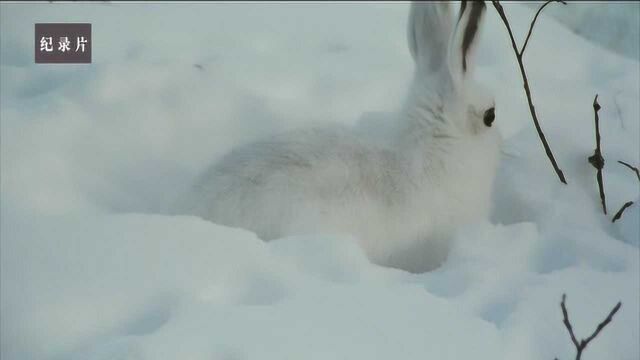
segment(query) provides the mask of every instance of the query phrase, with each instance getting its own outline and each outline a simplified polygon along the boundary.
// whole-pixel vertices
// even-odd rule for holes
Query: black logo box
[[[35,23],[35,45],[34,47],[36,63],[69,63],[82,64],[91,63],[91,49],[92,45],[91,32],[91,23]],[[53,50],[49,52],[42,50],[41,41],[43,37],[47,38],[51,37]],[[70,51],[59,51],[59,42],[61,37],[66,37],[70,42]],[[77,50],[76,52],[77,40],[82,37],[87,41],[84,45],[84,52]]]

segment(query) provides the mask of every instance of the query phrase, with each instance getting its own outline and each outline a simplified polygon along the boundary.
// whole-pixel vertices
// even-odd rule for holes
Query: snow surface
[[[479,75],[497,95],[497,124],[506,140],[496,186],[493,221],[460,229],[446,264],[432,272],[418,275],[372,265],[351,238],[329,234],[312,234],[264,243],[245,230],[222,227],[194,217],[164,215],[168,206],[205,166],[233,147],[269,133],[333,120],[347,124],[384,124],[385,115],[400,105],[413,69],[405,40],[407,4],[388,3],[46,4],[0,4],[0,9],[1,230],[0,273],[0,357],[4,360],[291,359],[572,359],[575,353],[561,321],[560,298],[566,292],[570,315],[578,336],[586,338],[619,299],[624,304],[612,322],[587,349],[582,359],[640,359],[640,212],[640,186],[633,173],[615,161],[640,164],[640,62],[611,52],[577,35],[543,13],[524,57],[539,117],[570,185],[561,185],[549,165],[530,120],[518,70],[503,25],[490,7],[479,53]],[[33,22],[92,22],[94,44],[92,65],[33,65]],[[601,214],[594,171],[586,160],[594,148],[592,100],[599,93],[605,184],[610,216]],[[523,40],[534,10],[523,5],[504,3],[519,42]],[[611,215],[627,200],[637,201],[618,223],[610,224]],[[632,6],[628,16],[638,16]]]
[[[555,17],[577,34],[595,42],[606,48],[633,59],[640,60],[640,12],[640,1],[612,1],[568,1],[565,6],[551,6],[544,9],[545,14]],[[537,1],[533,3],[527,1],[526,5],[537,10],[544,2]]]

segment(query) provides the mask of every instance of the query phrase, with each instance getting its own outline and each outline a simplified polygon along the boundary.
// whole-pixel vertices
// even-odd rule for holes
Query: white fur
[[[411,6],[409,43],[416,62],[416,75],[406,103],[396,120],[396,131],[391,133],[386,144],[371,140],[350,128],[334,126],[293,131],[235,149],[206,171],[183,200],[180,212],[198,215],[213,222],[252,230],[265,240],[296,234],[326,232],[351,234],[357,239],[372,261],[382,265],[397,267],[416,272],[433,269],[446,257],[448,238],[458,225],[487,218],[490,208],[491,189],[497,165],[500,139],[496,130],[483,124],[481,110],[491,106],[492,100],[465,74],[451,72],[460,70],[450,63],[459,59],[449,47],[457,43],[452,30],[453,19],[441,18],[450,14],[446,4],[425,3]],[[437,17],[440,31],[430,31]],[[440,33],[440,39],[428,38],[432,33]],[[429,53],[438,48],[439,54]]]

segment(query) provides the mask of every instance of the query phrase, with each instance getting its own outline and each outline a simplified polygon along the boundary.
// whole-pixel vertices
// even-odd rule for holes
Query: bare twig
[[[511,42],[520,70],[523,79],[525,92],[527,97],[529,108],[536,130],[545,150],[546,154],[550,161],[557,175],[562,183],[567,184],[566,180],[562,171],[557,164],[550,147],[539,123],[531,96],[531,92],[523,63],[523,54],[533,29],[533,26],[540,12],[548,3],[556,1],[566,4],[564,1],[554,0],[550,0],[541,7],[531,24],[529,31],[522,50],[518,50],[513,34],[512,30],[502,6],[498,0],[493,0],[491,1],[503,22],[508,32]]]
[[[612,220],[612,223],[614,223],[621,218],[625,210],[629,207],[635,203],[633,201],[629,201],[624,204],[623,205],[614,216]],[[619,161],[617,162],[621,164],[635,172],[636,176],[640,182],[640,172],[638,168],[631,165],[623,161]]]
[[[593,334],[586,339],[582,340],[580,344],[584,344],[582,348],[586,348],[586,345],[594,339],[604,328],[605,327],[612,321],[613,317],[621,307],[622,303],[619,301],[609,313],[606,319],[601,322],[597,327]]]
[[[559,2],[565,5],[566,5],[566,2],[562,0],[550,0],[546,2],[538,9],[538,10],[532,22],[531,22],[529,30],[523,45],[520,51],[519,50],[519,55],[522,56],[523,55],[531,35],[535,24],[539,15],[542,11],[549,3],[554,2]]]
[[[589,163],[593,165],[597,170],[597,180],[599,188],[599,192],[603,210],[605,215],[607,213],[606,202],[603,182],[602,169],[604,166],[605,161],[601,153],[600,139],[599,122],[599,117],[598,113],[601,108],[597,101],[599,95],[596,95],[593,102],[593,105],[595,117],[596,146],[596,148],[593,155],[588,158]]]
[[[612,223],[614,223],[622,217],[622,215],[627,208],[634,204],[634,202],[632,201],[627,201],[614,216],[612,220]]]
[[[607,317],[599,324],[594,332],[588,338],[578,341],[573,331],[572,325],[569,320],[568,313],[565,304],[566,294],[562,295],[561,307],[563,315],[563,322],[569,333],[571,338],[572,342],[576,348],[576,360],[580,360],[584,350],[591,341],[598,336],[599,333],[612,321],[613,317],[621,307],[622,303],[619,301],[609,313]]]
[[[640,172],[638,168],[631,165],[627,163],[622,161],[619,161],[617,162],[627,167],[636,173],[636,175],[639,181],[640,181]]]
[[[563,322],[569,333],[572,341],[576,348],[579,348],[579,343],[575,336],[574,332],[573,331],[572,326],[568,318],[568,313],[565,305],[566,295],[567,294],[563,294],[561,303],[561,307],[563,315]]]

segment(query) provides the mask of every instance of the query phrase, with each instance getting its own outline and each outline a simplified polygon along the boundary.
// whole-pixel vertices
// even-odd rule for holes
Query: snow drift
[[[634,204],[615,225],[600,212],[594,170],[586,159],[594,149],[592,101],[600,93],[605,185],[610,210],[640,197],[637,179],[616,160],[639,164],[640,62],[617,55],[575,34],[543,13],[527,49],[526,64],[541,123],[570,184],[565,187],[556,179],[531,124],[516,63],[502,24],[490,7],[479,55],[478,75],[497,92],[496,123],[506,140],[498,175],[491,222],[461,228],[446,263],[430,273],[414,274],[372,265],[352,237],[320,233],[263,242],[246,230],[226,228],[194,217],[164,215],[166,208],[206,165],[236,145],[283,130],[331,121],[354,125],[360,120],[384,123],[385,115],[399,104],[411,74],[411,60],[405,45],[406,4],[73,4],[2,4],[0,13],[1,193],[0,245],[1,355],[3,359],[342,359],[532,359],[572,358],[573,348],[561,321],[559,301],[564,292],[577,336],[587,336],[619,299],[623,304],[621,311],[587,350],[584,358],[631,360],[640,358],[639,212]],[[94,63],[88,66],[33,65],[33,22],[91,21],[94,31]],[[534,10],[516,4],[504,4],[519,42],[523,40]]]

